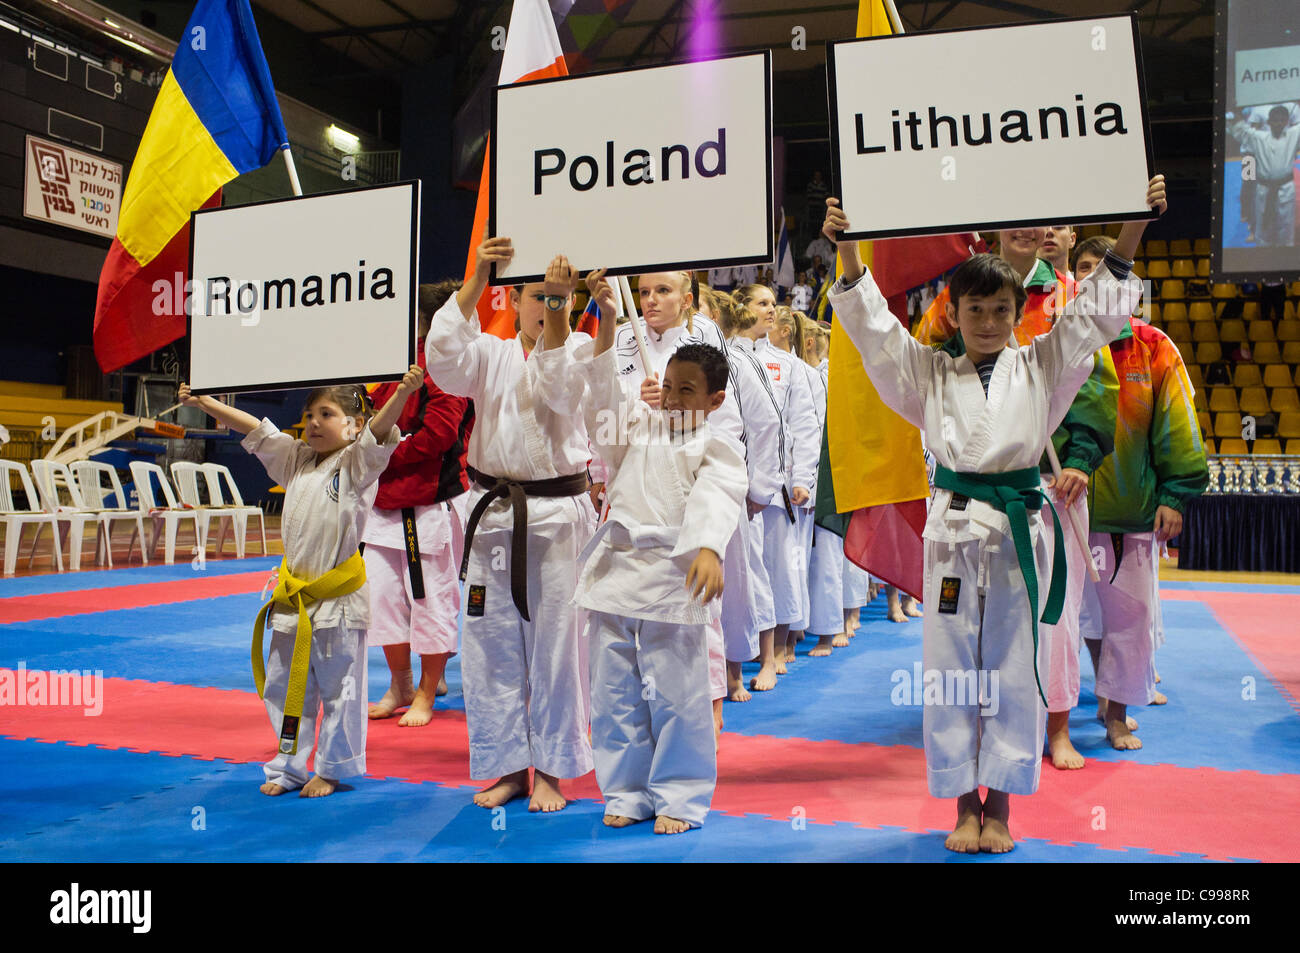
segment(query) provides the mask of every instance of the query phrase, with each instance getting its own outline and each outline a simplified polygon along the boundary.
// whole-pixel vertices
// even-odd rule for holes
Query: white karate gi
[[[651,362],[650,372],[656,374],[661,382],[672,355],[681,347],[691,344],[706,344],[717,348],[726,356],[726,341],[716,324],[703,313],[693,313],[689,329],[686,323],[658,332],[644,325],[646,350]],[[642,364],[631,322],[616,328],[613,350],[620,379],[631,397],[639,396],[641,383],[649,376]],[[730,605],[748,593],[744,539],[738,524],[722,555],[725,578],[724,600]],[[708,416],[713,433],[731,438],[739,452],[743,453],[744,430],[734,391],[733,375],[729,370],[725,402]],[[723,698],[727,693],[725,662],[727,657],[722,621],[722,603],[714,605],[716,617],[709,623],[711,698]],[[591,470],[597,482],[607,481],[611,473],[595,448]],[[756,642],[753,651],[745,659],[752,658],[757,651]]]
[[[470,774],[473,779],[491,779],[532,767],[559,778],[579,777],[593,767],[588,736],[588,686],[582,614],[571,604],[577,576],[577,557],[594,530],[596,516],[586,492],[569,497],[528,497],[527,577],[529,622],[520,617],[511,596],[512,512],[507,500],[497,500],[484,512],[473,538],[465,582],[467,605],[463,622],[462,671],[470,749]],[[563,348],[546,350],[542,339],[527,359],[519,339],[505,340],[481,333],[477,316],[466,322],[454,297],[435,314],[426,342],[427,372],[442,391],[474,400],[476,422],[468,451],[468,465],[488,476],[526,481],[549,479],[585,471],[588,458],[587,434],[580,407],[586,384],[571,362],[572,351],[591,338],[572,333]],[[474,483],[464,504],[468,513],[485,491]],[[476,592],[483,594],[481,607],[473,606]]]
[[[1117,575],[1111,533],[1095,532],[1089,536],[1100,579],[1099,583],[1087,580],[1081,624],[1083,637],[1102,641],[1096,685],[1096,695],[1125,705],[1146,706],[1154,699],[1154,636],[1156,600],[1151,599],[1158,570],[1157,551],[1153,532],[1123,534],[1123,553]]]
[[[1252,128],[1239,119],[1230,132],[1257,158],[1254,197],[1254,224],[1256,237],[1259,245],[1290,246],[1295,245],[1295,202],[1294,167],[1300,144],[1300,114],[1292,107],[1286,126],[1279,137],[1275,137],[1267,123],[1261,128]],[[1266,120],[1267,112],[1256,112],[1266,106],[1246,111],[1249,116],[1262,115]],[[1271,219],[1265,218],[1271,206],[1273,214]]]
[[[392,427],[384,443],[380,445],[367,425],[353,443],[321,460],[307,444],[282,432],[266,417],[240,443],[261,461],[270,477],[286,489],[281,526],[285,566],[296,579],[314,580],[347,560],[356,552],[378,491],[378,480],[401,439],[397,426]],[[278,754],[263,767],[266,779],[289,791],[303,786],[309,778],[308,764],[318,719],[320,728],[314,767],[316,774],[331,780],[365,773],[366,705],[366,630],[370,623],[369,586],[365,584],[349,594],[313,603],[306,610],[312,625],[311,655],[296,755]],[[298,616],[295,610],[276,604],[269,615],[272,630],[263,700],[276,733],[281,729]]]
[[[843,602],[844,566],[843,541],[839,534],[814,526],[807,579],[809,595],[809,613],[805,630],[818,635],[838,634],[844,630]],[[819,426],[824,429],[828,391],[828,360],[824,358],[810,379]],[[816,496],[815,490],[812,497],[815,504]]]
[[[1041,637],[1035,658],[1027,598],[1006,515],[977,499],[951,511],[952,491],[936,489],[925,530],[924,669],[969,676],[997,672],[998,682],[987,707],[946,698],[925,706],[923,716],[928,783],[934,797],[956,797],[985,786],[1013,794],[1032,794],[1038,784],[1047,711],[1037,694],[1035,667],[1046,673],[1046,642]],[[1118,287],[1106,261],[1084,281],[1112,285],[1072,299],[1051,331],[1023,347],[1005,349],[998,357],[986,396],[975,366],[966,355],[955,358],[916,342],[892,314],[869,273],[850,289],[838,281],[829,298],[860,356],[883,402],[924,432],[937,463],[955,472],[1004,473],[1037,466],[1049,435],[1057,428],[1093,365],[1093,353],[1120,333],[1138,299],[1141,285],[1134,278]],[[1040,514],[1030,511],[1029,524],[1039,582],[1039,615],[1047,596],[1052,557]],[[944,579],[951,580],[947,600],[939,598]]]
[[[733,532],[748,484],[743,458],[729,438],[713,434],[707,421],[689,435],[668,435],[665,416],[626,393],[616,375],[612,349],[590,362],[587,426],[614,475],[607,487],[610,514],[586,549],[575,602],[591,611],[592,739],[597,779],[606,802],[606,813],[640,819],[663,814],[699,827],[707,813],[716,777],[707,627],[716,614],[710,606],[694,601],[684,586],[690,566],[702,547],[721,554]],[[598,414],[613,414],[618,426],[599,421]]]
[[[419,655],[456,653],[461,595],[458,575],[463,549],[463,525],[461,516],[450,501],[414,507],[424,594],[422,600],[413,597],[405,543],[402,510],[374,508],[367,523],[364,536],[367,576],[371,589],[371,622],[367,642],[372,646],[407,644]]]
[[[818,476],[825,415],[826,388],[819,371],[795,356],[794,366],[797,374],[802,374],[807,385],[815,431],[797,425],[791,428],[795,441],[791,460],[793,485],[799,485],[794,472],[796,460],[802,460],[806,454],[813,454],[810,483],[806,487],[810,493],[808,503],[795,507],[796,521],[795,525],[798,596],[801,613],[798,621],[790,626],[793,631],[805,632],[810,624],[811,611],[809,574],[811,569]]]

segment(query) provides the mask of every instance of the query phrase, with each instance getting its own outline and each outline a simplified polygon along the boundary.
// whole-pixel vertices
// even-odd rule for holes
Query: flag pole
[[[281,150],[281,154],[285,163],[290,181],[292,192],[295,197],[301,197],[303,194],[302,189],[294,161],[292,157],[289,145],[286,143]]]
[[[647,378],[654,376],[651,363],[649,359],[644,337],[643,326],[637,310],[627,277],[620,274],[617,280],[625,303],[628,316],[632,325],[634,335],[645,374]]]

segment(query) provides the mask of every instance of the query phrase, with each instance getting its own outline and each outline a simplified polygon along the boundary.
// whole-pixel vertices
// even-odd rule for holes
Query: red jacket
[[[473,406],[467,399],[443,393],[433,382],[426,371],[422,390],[409,396],[398,420],[398,427],[406,437],[397,447],[379,481],[375,507],[392,509],[435,504],[455,497],[469,489],[465,470],[467,449],[474,416]],[[379,384],[371,395],[376,409],[381,408],[397,389],[397,381]],[[422,338],[417,345],[419,366],[425,367],[424,342]]]

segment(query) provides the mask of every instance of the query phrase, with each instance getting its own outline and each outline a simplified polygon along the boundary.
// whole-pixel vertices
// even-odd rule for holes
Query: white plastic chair
[[[219,497],[214,498],[209,489],[209,503],[205,504],[200,501],[199,480],[203,465],[188,461],[175,461],[170,464],[172,478],[182,504],[191,508],[196,514],[200,537],[204,542],[205,554],[207,541],[211,539],[210,526],[214,517],[218,522],[218,527],[223,540],[227,527],[227,522],[234,525],[236,518],[232,509],[219,505]]]
[[[98,545],[98,532],[100,525],[98,512],[85,505],[76,482],[65,464],[42,459],[31,461],[32,474],[44,512],[54,515],[60,525],[60,540],[70,544],[69,552],[71,568],[74,572],[80,569],[85,526],[89,524],[96,527]],[[60,485],[64,489],[70,502],[65,504],[60,498],[59,491]],[[97,546],[97,563],[100,558]]]
[[[207,523],[200,524],[200,514],[195,510],[178,503],[165,472],[160,466],[135,460],[129,466],[136,489],[140,513],[151,518],[153,531],[148,553],[155,556],[160,535],[164,538],[164,561],[169,565],[174,563],[176,537],[179,524],[182,520],[192,520],[197,553],[205,553],[206,547],[204,532]],[[166,505],[160,505],[155,497],[151,479],[155,475]]]
[[[28,569],[33,565],[36,547],[41,531],[41,527],[47,524],[51,527],[53,542],[53,561],[58,571],[63,572],[62,552],[59,539],[57,516],[43,511],[38,496],[25,467],[20,463],[8,460],[0,460],[0,522],[5,528],[5,544],[3,572],[7,576],[14,574],[23,530],[31,523],[37,527],[32,539],[28,562]],[[18,509],[13,500],[10,473],[16,473],[27,500],[27,510]]]
[[[83,504],[97,512],[101,532],[100,539],[104,548],[108,567],[113,568],[112,541],[113,523],[126,521],[135,525],[128,547],[127,559],[129,563],[138,536],[142,561],[145,566],[149,561],[144,550],[144,526],[141,511],[128,508],[126,495],[114,467],[106,463],[88,460],[74,462],[70,468],[80,490]]]
[[[245,558],[247,526],[250,516],[255,516],[259,521],[262,555],[267,555],[264,514],[259,506],[245,504],[228,467],[213,463],[206,463],[200,467],[208,488],[209,500],[215,505],[221,506],[233,516],[237,558]],[[224,547],[225,525],[223,520],[216,545],[216,555],[221,556]]]

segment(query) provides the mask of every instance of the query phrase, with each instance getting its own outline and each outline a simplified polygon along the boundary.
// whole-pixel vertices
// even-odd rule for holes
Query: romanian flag
[[[566,60],[561,48],[551,10],[545,0],[514,0],[498,82],[498,86],[568,75]],[[477,305],[481,328],[488,333],[507,339],[514,337],[516,316],[506,297],[494,294],[490,287],[484,291]],[[490,141],[486,149],[466,265],[465,280],[469,281],[475,270],[477,248],[483,239],[488,217],[490,190]],[[493,307],[494,299],[504,298],[500,310]]]
[[[94,347],[100,367],[109,373],[186,334],[183,291],[188,271],[189,222],[192,211],[220,203],[220,187],[243,173],[263,167],[288,141],[270,75],[247,0],[199,0],[181,39],[170,68],[160,88],[126,183],[116,235],[101,271],[94,324]]]
[[[923,531],[929,490],[919,431],[884,405],[865,372],[859,354],[838,322],[832,324],[827,413],[816,510],[818,523],[844,536],[845,555],[864,569],[920,599],[923,585]],[[943,273],[968,257],[967,236],[940,236],[859,243],[861,255],[896,315],[907,325],[905,292]],[[894,33],[882,0],[860,0],[857,27],[858,38]]]
[[[588,334],[594,338],[599,329],[600,313],[596,300],[593,296],[588,302],[576,326],[576,331]]]

